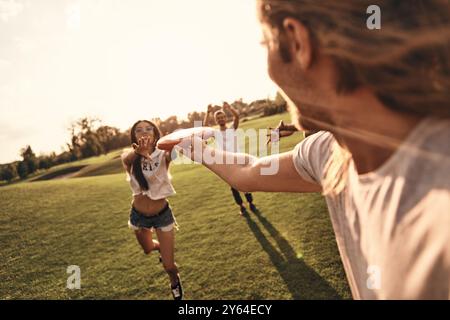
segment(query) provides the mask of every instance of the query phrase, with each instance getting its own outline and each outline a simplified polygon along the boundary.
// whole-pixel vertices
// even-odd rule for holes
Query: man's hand
[[[189,137],[183,138],[174,148],[181,154],[189,158],[193,161],[203,159],[203,152],[207,146],[207,142],[197,135],[192,135]]]
[[[286,137],[292,135],[295,131],[296,133],[297,129],[295,126],[291,125],[285,125],[283,121],[284,120],[281,120],[276,128],[273,128],[269,127],[270,133],[267,134],[267,143],[268,145],[271,141],[272,143],[272,132],[273,130],[277,130],[279,135],[279,138],[284,137]]]
[[[150,138],[148,137],[142,137],[138,139],[138,144],[134,143],[132,145],[133,148],[135,153],[140,155],[147,159],[150,158],[150,148],[151,150]]]
[[[223,105],[222,109],[225,113],[225,111],[229,111],[233,116],[233,127],[235,130],[238,129],[239,125],[239,114],[236,109],[226,102],[224,102]]]

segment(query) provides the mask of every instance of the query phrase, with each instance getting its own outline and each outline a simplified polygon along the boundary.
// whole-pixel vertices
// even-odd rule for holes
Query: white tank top
[[[176,193],[171,183],[165,156],[166,152],[160,149],[156,149],[151,155],[149,160],[144,158],[141,159],[141,165],[143,174],[147,181],[149,186],[149,190],[142,190],[137,180],[134,175],[127,172],[127,176],[126,180],[129,181],[133,196],[141,194],[146,195],[153,200],[163,199]]]

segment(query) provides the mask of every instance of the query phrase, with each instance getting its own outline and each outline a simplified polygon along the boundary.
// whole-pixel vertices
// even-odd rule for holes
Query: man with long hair
[[[449,4],[448,0],[376,1],[382,12],[381,30],[369,30],[366,25],[368,1],[354,0],[337,1],[333,0],[259,0],[257,6],[268,54],[268,74],[282,90],[288,102],[293,121],[299,130],[319,130],[288,152],[258,159],[249,155],[231,154],[234,158],[245,157],[246,164],[231,164],[204,163],[207,167],[239,191],[292,192],[320,192],[325,196],[340,253],[354,299],[450,299],[450,289],[450,45]],[[274,175],[263,175],[260,170],[272,161],[278,161],[279,169]],[[203,145],[193,152],[209,152],[221,157],[226,152]]]

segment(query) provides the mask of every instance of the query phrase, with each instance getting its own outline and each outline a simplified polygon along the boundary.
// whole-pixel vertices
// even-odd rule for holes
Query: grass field
[[[120,151],[101,157],[64,166],[85,166],[72,178],[18,183],[0,188],[0,244],[0,299],[171,299],[167,276],[158,262],[157,254],[144,255],[127,225],[131,195],[117,156]],[[169,200],[181,229],[176,234],[176,256],[184,286],[186,299],[347,299],[351,297],[340,260],[325,203],[322,197],[316,194],[256,193],[254,197],[260,213],[244,218],[239,216],[228,186],[216,176],[200,165],[172,165],[171,172],[177,194]],[[290,120],[287,114],[258,119],[242,123],[242,128],[264,128],[276,125],[280,119]],[[68,265],[78,265],[81,269],[81,290],[66,289]],[[302,138],[298,133],[281,141],[281,151],[289,150]]]

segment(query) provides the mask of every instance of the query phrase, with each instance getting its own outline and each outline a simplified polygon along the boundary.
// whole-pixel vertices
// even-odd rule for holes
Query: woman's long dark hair
[[[131,167],[131,172],[134,176],[138,182],[142,190],[148,190],[149,186],[147,181],[144,176],[142,170],[141,162],[142,156],[138,154]],[[156,148],[156,142],[161,138],[161,133],[157,125],[150,121],[146,120],[139,120],[134,123],[130,131],[130,135],[131,143],[139,144],[136,137],[135,130],[137,126],[140,122],[145,122],[153,127],[155,139],[153,147]]]

